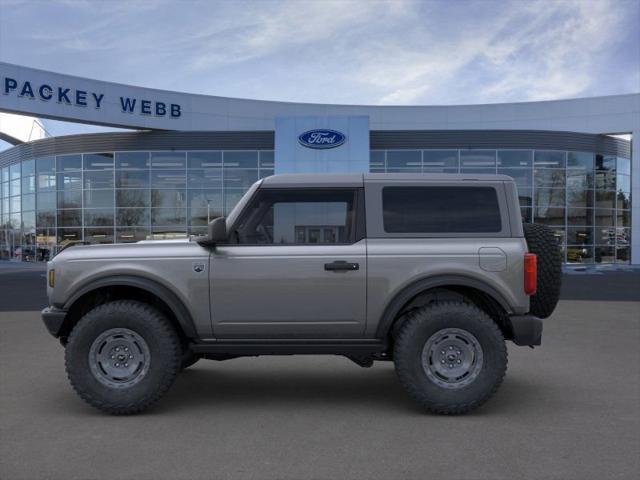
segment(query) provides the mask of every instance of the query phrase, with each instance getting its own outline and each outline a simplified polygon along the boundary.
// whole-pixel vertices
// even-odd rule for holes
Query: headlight
[[[55,271],[56,270],[52,269],[48,271],[48,285],[50,288],[54,288],[55,284]]]

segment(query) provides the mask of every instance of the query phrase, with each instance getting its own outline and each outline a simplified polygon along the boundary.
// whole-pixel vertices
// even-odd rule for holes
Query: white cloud
[[[390,104],[439,104],[537,100],[640,90],[640,34],[633,17],[640,13],[638,0],[490,1],[466,2],[401,0],[373,1],[193,1],[176,3],[169,1],[75,2],[48,3],[0,0],[0,59],[85,76],[155,87],[221,95],[297,101]],[[608,67],[617,74],[607,76]],[[635,61],[628,61],[635,51]]]

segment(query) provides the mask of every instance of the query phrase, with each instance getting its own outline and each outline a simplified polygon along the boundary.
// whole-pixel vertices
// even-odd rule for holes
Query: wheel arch
[[[409,310],[414,306],[421,306],[415,302],[422,298],[442,292],[450,292],[465,298],[478,306],[489,314],[498,324],[506,338],[512,337],[508,321],[503,321],[512,310],[506,299],[497,289],[477,279],[462,275],[439,275],[416,280],[401,289],[386,306],[376,329],[376,338],[388,338],[400,320],[404,312]]]
[[[92,307],[107,301],[126,298],[150,303],[159,308],[169,319],[183,339],[197,338],[197,332],[190,312],[180,298],[168,288],[153,280],[130,275],[114,275],[94,280],[83,286],[73,293],[65,303],[64,308],[67,312],[60,336],[64,340],[77,321]]]

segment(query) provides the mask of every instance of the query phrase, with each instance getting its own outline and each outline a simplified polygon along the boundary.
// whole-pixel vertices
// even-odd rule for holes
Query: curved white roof
[[[373,106],[294,103],[220,97],[161,90],[107,82],[51,72],[0,62],[0,111],[10,112],[52,119],[136,129],[238,131],[275,130],[275,117],[300,116],[316,116],[365,115],[369,117],[371,130],[523,129],[569,131],[592,133],[626,133],[640,130],[640,93],[632,94],[552,101],[474,105],[430,106]]]

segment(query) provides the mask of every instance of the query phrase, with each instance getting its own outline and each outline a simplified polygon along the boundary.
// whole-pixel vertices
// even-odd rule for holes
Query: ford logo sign
[[[325,149],[334,148],[344,144],[346,140],[346,136],[340,132],[329,129],[315,129],[302,133],[298,138],[300,144],[308,148],[317,149]]]

